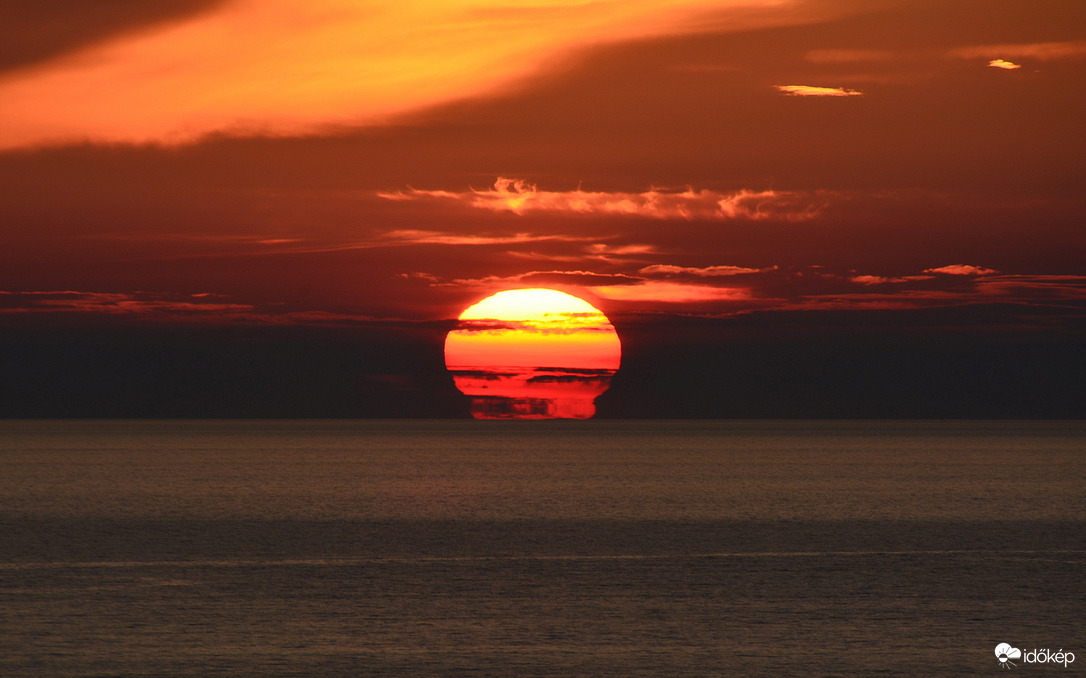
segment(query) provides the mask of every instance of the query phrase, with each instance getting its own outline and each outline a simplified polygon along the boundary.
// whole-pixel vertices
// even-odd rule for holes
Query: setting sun
[[[473,399],[472,414],[478,418],[589,418],[595,414],[594,398],[606,390],[621,361],[621,347],[617,333],[604,314],[584,300],[556,290],[534,288],[500,292],[466,309],[459,317],[461,327],[448,333],[445,345],[446,366],[452,372],[457,388]]]
[[[620,676],[960,674],[1026,671],[1037,653],[1080,654],[1086,590],[1086,198],[1086,0],[27,0],[0,10],[0,544],[0,675],[579,675]]]

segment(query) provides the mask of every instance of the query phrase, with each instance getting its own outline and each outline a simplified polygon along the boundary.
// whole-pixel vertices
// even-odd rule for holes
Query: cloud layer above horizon
[[[549,286],[589,296],[615,311],[670,322],[685,318],[871,310],[899,319],[913,311],[986,309],[988,326],[1072,326],[1086,316],[1086,242],[1082,234],[1083,81],[1086,69],[1086,5],[999,0],[923,3],[859,0],[632,0],[628,2],[541,1],[536,3],[315,0],[164,0],[150,10],[135,0],[104,0],[99,14],[68,0],[17,8],[25,20],[0,30],[0,217],[0,314],[25,320],[96,314],[111,321],[157,318],[180,322],[285,323],[444,322],[480,296],[508,287]],[[21,40],[2,40],[13,25],[26,27]]]

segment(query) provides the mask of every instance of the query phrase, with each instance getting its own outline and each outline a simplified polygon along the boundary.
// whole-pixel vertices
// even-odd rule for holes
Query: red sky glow
[[[898,337],[970,335],[999,343],[1006,334],[1079,342],[1086,327],[1086,193],[1081,166],[1086,153],[1086,4],[1062,1],[642,0],[606,4],[551,0],[527,6],[490,0],[379,2],[267,0],[178,0],[137,10],[134,3],[110,0],[93,14],[65,0],[12,9],[0,35],[0,262],[0,323],[22,327],[200,326],[306,328],[350,327],[428,342],[454,327],[465,307],[506,288],[550,288],[573,294],[603,311],[646,366],[655,346],[685,338],[692,324],[749,328],[784,341],[798,326],[812,334],[879,332]],[[724,344],[695,340],[711,364]],[[399,373],[373,383],[408,383]]]

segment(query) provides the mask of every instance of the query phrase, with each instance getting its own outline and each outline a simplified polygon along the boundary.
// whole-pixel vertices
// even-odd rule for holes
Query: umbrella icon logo
[[[1020,659],[1022,655],[1021,650],[1006,643],[1000,643],[995,648],[995,654],[1000,664],[1001,668],[1008,669],[1015,664],[1009,660],[1014,659]]]

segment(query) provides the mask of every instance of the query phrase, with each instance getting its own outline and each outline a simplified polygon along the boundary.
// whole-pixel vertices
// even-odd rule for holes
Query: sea
[[[1086,675],[1086,421],[448,421],[0,420],[0,676],[860,676]],[[1001,661],[994,649],[1004,643],[1021,651]]]

